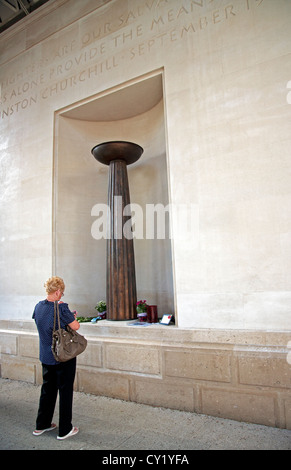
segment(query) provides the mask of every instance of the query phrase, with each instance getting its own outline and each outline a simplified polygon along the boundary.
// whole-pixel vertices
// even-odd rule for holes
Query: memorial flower
[[[147,312],[147,305],[146,300],[142,300],[138,301],[136,305],[137,313],[142,313]]]
[[[99,301],[96,306],[95,308],[99,313],[103,313],[102,312],[106,311],[106,302],[104,301]]]

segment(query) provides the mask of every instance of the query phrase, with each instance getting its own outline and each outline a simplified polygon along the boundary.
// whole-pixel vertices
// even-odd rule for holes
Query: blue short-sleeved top
[[[42,363],[48,365],[53,365],[60,364],[54,358],[51,350],[52,342],[52,337],[54,318],[54,302],[46,300],[41,300],[35,307],[32,318],[34,319],[38,330],[39,336],[39,358]],[[64,327],[75,320],[74,314],[70,311],[67,303],[61,303],[59,306],[59,312],[60,316],[61,328],[66,328]],[[58,322],[56,322],[56,329],[58,329]]]

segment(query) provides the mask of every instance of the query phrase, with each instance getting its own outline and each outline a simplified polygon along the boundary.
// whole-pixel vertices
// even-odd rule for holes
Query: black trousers
[[[57,365],[50,365],[42,364],[43,374],[43,383],[39,403],[39,408],[36,423],[36,429],[40,430],[48,428],[51,426],[53,416],[58,392],[59,392],[59,431],[58,435],[61,437],[69,433],[72,427],[73,387],[76,369],[76,358],[74,358],[69,361],[61,363]]]

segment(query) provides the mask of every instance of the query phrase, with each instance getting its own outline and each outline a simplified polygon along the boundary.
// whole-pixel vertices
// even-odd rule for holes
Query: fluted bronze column
[[[129,233],[129,229],[127,225],[127,233],[124,233],[124,225],[131,217],[127,211],[128,216],[123,214],[125,208],[130,202],[130,197],[127,173],[127,165],[136,162],[143,153],[143,149],[138,145],[130,142],[118,141],[101,143],[92,149],[92,153],[98,161],[109,166],[108,203],[107,252],[106,293],[107,315],[107,319],[112,320],[130,320],[136,318],[136,284],[133,240]]]

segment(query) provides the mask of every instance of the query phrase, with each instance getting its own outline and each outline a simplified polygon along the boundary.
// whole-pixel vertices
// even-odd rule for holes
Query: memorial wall
[[[54,273],[63,277],[66,284],[65,301],[84,315],[94,315],[96,303],[106,297],[105,210],[107,202],[108,168],[93,159],[90,149],[99,143],[114,140],[133,141],[144,148],[144,155],[127,169],[133,207],[134,239],[138,298],[157,305],[159,314],[172,313],[179,328],[199,328],[282,331],[291,331],[291,136],[290,131],[291,109],[290,31],[291,2],[287,0],[51,0],[0,35],[0,74],[1,90],[0,113],[1,208],[0,213],[0,319],[29,320],[36,301],[44,296],[43,282]]]
[[[291,321],[291,137],[290,133],[291,111],[291,1],[285,0],[51,0],[0,34],[0,205],[0,377],[42,383],[38,335],[31,316],[35,304],[45,296],[43,284],[53,273],[64,278],[66,285],[64,301],[84,316],[96,315],[95,305],[106,297],[106,266],[108,167],[94,159],[90,149],[103,142],[124,140],[138,144],[145,150],[139,160],[127,166],[131,205],[128,221],[120,229],[118,213],[115,226],[134,240],[137,298],[158,306],[158,315],[174,314],[175,325],[130,326],[129,322],[101,320],[95,324],[82,322],[80,330],[88,340],[88,348],[78,359],[75,390],[154,405],[291,429],[290,373]]]

